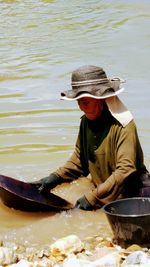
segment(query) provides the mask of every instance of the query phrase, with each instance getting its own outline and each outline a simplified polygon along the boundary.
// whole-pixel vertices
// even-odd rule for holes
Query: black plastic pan
[[[0,198],[5,205],[12,208],[17,209],[24,211],[50,211],[67,210],[72,208],[73,207],[71,203],[70,203],[64,199],[50,192],[47,196],[44,195],[39,193],[38,189],[35,185],[31,183],[27,183],[10,177],[2,175],[0,175]]]

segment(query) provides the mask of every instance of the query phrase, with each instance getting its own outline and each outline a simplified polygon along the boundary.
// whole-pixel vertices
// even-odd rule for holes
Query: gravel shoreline
[[[83,240],[80,240],[78,236],[73,234],[60,239],[52,244],[39,247],[35,246],[30,247],[26,247],[22,245],[4,243],[1,240],[0,249],[0,266],[21,267],[95,267],[93,266],[102,267],[132,267],[137,266],[150,267],[150,249],[140,246],[136,244],[131,245],[125,249],[120,246],[114,244],[110,237],[103,238],[99,236],[87,237]]]

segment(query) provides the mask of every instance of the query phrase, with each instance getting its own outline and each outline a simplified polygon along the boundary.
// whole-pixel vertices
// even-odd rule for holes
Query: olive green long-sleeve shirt
[[[146,170],[143,161],[143,154],[139,140],[135,124],[133,120],[131,121],[124,127],[112,116],[106,107],[105,108],[102,115],[99,119],[92,121],[88,120],[84,115],[81,119],[80,129],[74,152],[70,158],[63,167],[61,167],[55,172],[65,179],[73,180],[82,176],[86,176],[90,173],[95,189],[85,195],[89,202],[93,205],[97,203],[102,205],[118,198],[123,192],[125,180],[132,174],[137,171]]]

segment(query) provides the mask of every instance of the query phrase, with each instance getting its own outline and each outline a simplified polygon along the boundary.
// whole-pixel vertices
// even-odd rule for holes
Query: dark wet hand
[[[54,173],[51,173],[50,175],[39,180],[33,183],[38,189],[39,192],[45,194],[49,193],[50,190],[57,186],[57,185],[62,183],[63,181],[63,179],[61,177]]]
[[[75,206],[75,208],[77,208],[85,210],[93,210],[93,206],[89,203],[85,196],[84,196],[80,198],[79,198],[76,203]]]

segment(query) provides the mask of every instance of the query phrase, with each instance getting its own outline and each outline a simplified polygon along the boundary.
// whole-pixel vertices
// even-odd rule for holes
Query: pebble
[[[15,255],[14,250],[11,248],[4,247],[0,247],[0,265],[8,265],[12,263],[15,263],[17,259],[17,255]]]
[[[121,267],[127,267],[135,265],[138,266],[143,266],[145,264],[149,264],[150,267],[150,256],[145,253],[146,252],[140,251],[136,251],[134,252],[128,256],[127,257]]]
[[[82,251],[84,247],[83,243],[81,241],[78,236],[74,235],[69,235],[69,236],[62,238],[58,240],[50,246],[51,254],[54,256],[65,255],[65,256],[71,253],[74,253]]]

